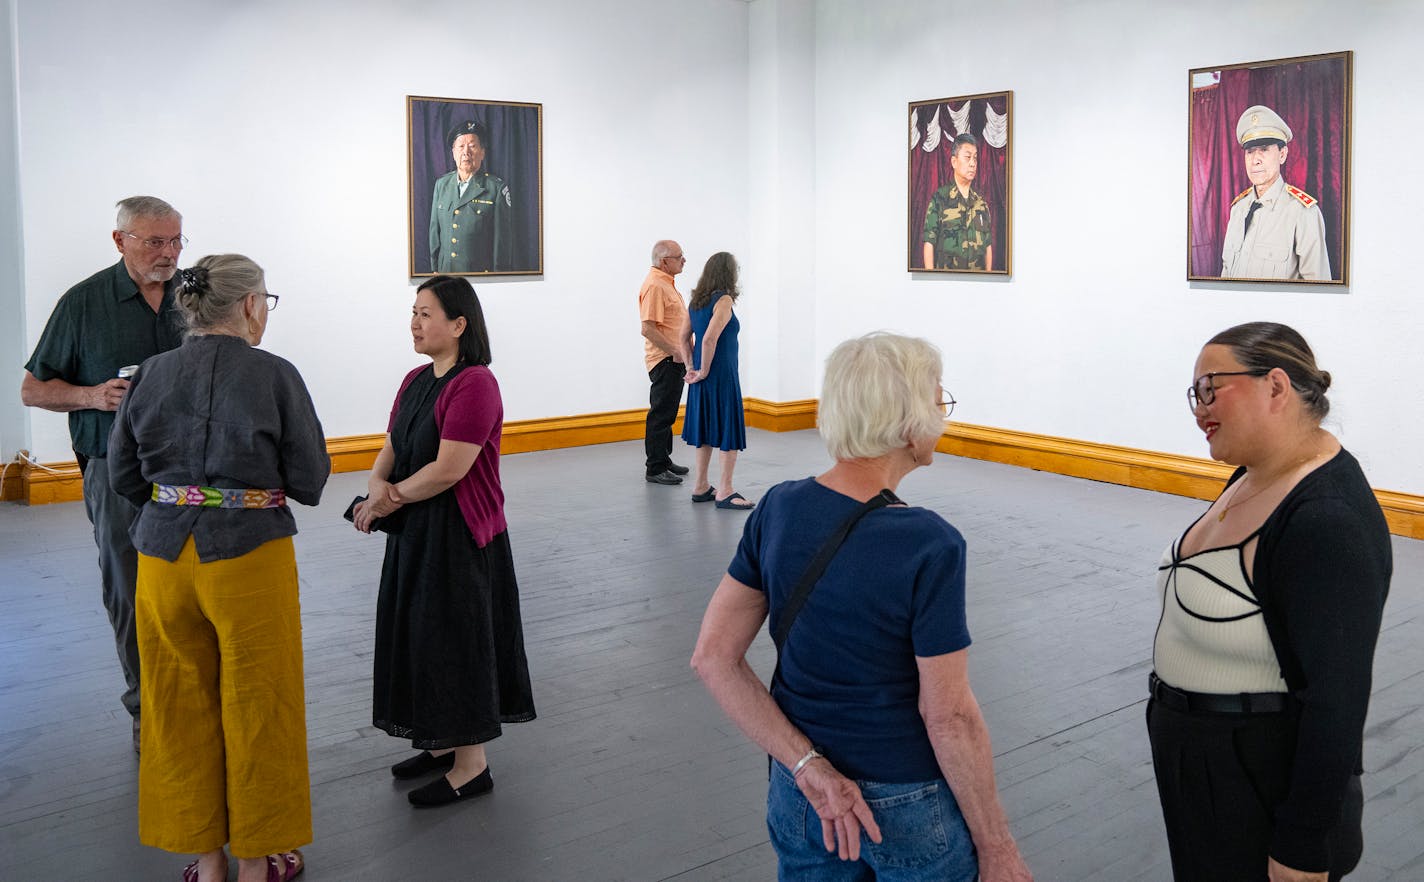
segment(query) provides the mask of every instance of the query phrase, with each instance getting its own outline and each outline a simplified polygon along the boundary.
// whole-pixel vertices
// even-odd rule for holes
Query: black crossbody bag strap
[[[782,650],[793,624],[821,576],[852,530],[863,517],[873,510],[894,504],[904,504],[890,489],[882,489],[879,493],[860,505],[827,539],[814,556],[792,592],[772,636],[777,652],[777,662],[772,678],[773,686],[780,678]]]

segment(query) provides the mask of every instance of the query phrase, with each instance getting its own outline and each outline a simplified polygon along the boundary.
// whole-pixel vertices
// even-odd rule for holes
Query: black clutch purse
[[[372,520],[370,528],[374,531],[380,531],[388,533],[398,533],[401,519],[399,509],[394,515],[383,517],[378,517]],[[354,523],[354,510],[356,505],[367,500],[367,496],[363,495],[355,497],[342,516],[346,519]]]

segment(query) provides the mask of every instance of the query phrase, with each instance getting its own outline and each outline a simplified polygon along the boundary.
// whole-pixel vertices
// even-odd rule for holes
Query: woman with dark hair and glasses
[[[1393,565],[1387,524],[1359,464],[1320,423],[1330,410],[1326,394],[1331,381],[1300,334],[1281,324],[1257,322],[1233,327],[1208,340],[1197,359],[1187,399],[1214,459],[1238,466],[1220,496],[1167,550],[1158,569],[1162,611],[1155,638],[1147,721],[1175,879],[1316,882],[1339,879],[1355,867],[1362,853],[1361,744],[1371,688],[1372,662]]]
[[[404,779],[446,773],[407,795],[413,806],[438,806],[490,792],[494,788],[483,744],[501,735],[501,724],[536,718],[523,640],[517,584],[506,526],[498,467],[503,411],[498,383],[489,368],[491,352],[483,314],[472,285],[462,278],[440,275],[418,287],[410,325],[415,350],[432,360],[405,376],[391,413],[387,438],[370,474],[367,499],[354,509],[357,530],[382,529],[388,534],[378,602],[374,672],[373,724],[422,752],[391,767],[393,776]]]
[[[139,781],[139,837],[144,844],[199,857],[181,872],[184,882],[227,880],[227,846],[238,861],[238,882],[283,882],[303,872],[300,847],[312,841],[298,576],[292,537],[298,530],[288,500],[316,506],[330,470],[324,435],[302,378],[290,362],[258,349],[278,296],[268,293],[263,269],[242,254],[204,256],[192,269],[180,270],[175,300],[190,328],[182,347],[151,357],[138,370],[116,416],[108,444],[109,478],[113,490],[141,508],[131,531],[139,556],[135,606],[144,714]]]

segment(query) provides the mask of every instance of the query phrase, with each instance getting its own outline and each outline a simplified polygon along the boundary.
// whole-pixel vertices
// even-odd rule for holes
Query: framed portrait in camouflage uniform
[[[471,275],[542,275],[542,104],[407,96],[409,269],[412,277],[440,274]]]
[[[1189,70],[1187,279],[1337,285],[1348,284],[1352,53],[1347,52],[1200,68]]]
[[[913,102],[909,103],[908,214],[907,271],[914,272],[973,273],[1006,274],[1011,272],[1012,244],[1011,202],[1012,91],[1006,91]]]

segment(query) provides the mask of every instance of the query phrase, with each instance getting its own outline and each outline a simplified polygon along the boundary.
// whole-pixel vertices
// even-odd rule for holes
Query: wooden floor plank
[[[643,483],[640,444],[634,442],[507,456],[502,464],[539,720],[510,727],[489,749],[497,790],[487,798],[440,810],[416,813],[386,769],[410,750],[369,725],[375,600],[383,543],[353,532],[340,513],[364,486],[365,474],[336,475],[317,510],[297,507],[311,771],[317,840],[308,848],[308,880],[765,880],[776,874],[764,822],[766,760],[718,710],[687,665],[701,613],[740,536],[744,516],[688,502],[688,489]],[[992,730],[1004,802],[1028,859],[1041,880],[1162,880],[1170,876],[1143,721],[1145,683],[1157,613],[1152,584],[1160,551],[1204,505],[1198,501],[940,455],[905,481],[899,495],[940,512],[964,532],[970,547],[971,678]],[[28,508],[7,502],[0,511],[0,878],[174,879],[183,860],[139,845],[136,830],[136,773],[112,640],[99,600],[91,532],[78,503]],[[1366,858],[1351,881],[1424,879],[1424,542],[1395,538],[1395,580],[1381,640],[1366,745]],[[740,489],[753,499],[775,481],[815,474],[829,463],[815,434],[749,431],[750,448],[739,464]],[[774,656],[764,633],[751,650],[752,663],[765,677]]]

